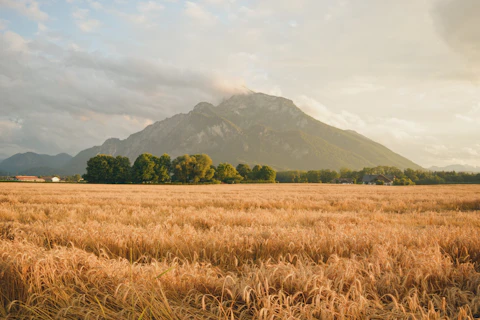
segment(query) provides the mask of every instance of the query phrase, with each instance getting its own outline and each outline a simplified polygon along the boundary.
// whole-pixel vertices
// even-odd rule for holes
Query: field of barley
[[[474,319],[480,316],[480,186],[427,186],[399,187],[301,184],[293,185],[218,185],[188,186],[1,183],[0,188],[0,318],[13,319]]]

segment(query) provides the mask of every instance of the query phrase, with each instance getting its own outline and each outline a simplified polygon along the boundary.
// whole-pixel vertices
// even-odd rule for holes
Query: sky
[[[480,0],[201,0],[197,1],[169,0],[134,1],[118,0],[0,0],[0,159],[21,152],[30,151],[47,154],[66,152],[73,155],[86,148],[101,144],[110,137],[125,138],[152,123],[181,112],[187,113],[200,101],[216,103],[247,89],[288,98],[314,118],[339,128],[355,130],[423,166],[458,164],[480,165],[480,18]]]

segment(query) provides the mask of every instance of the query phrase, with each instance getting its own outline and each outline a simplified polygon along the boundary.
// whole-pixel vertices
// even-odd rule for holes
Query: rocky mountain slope
[[[123,140],[113,138],[108,140],[102,145],[83,150],[68,162],[64,168],[70,173],[83,173],[88,159],[98,154],[107,154],[128,156],[133,162],[139,154],[146,152],[156,155],[167,153],[174,157],[184,154],[206,153],[211,156],[215,164],[222,162],[257,164],[268,164],[279,170],[288,169],[300,169],[304,170],[325,168],[336,169],[347,167],[354,169],[382,165],[419,169],[418,165],[383,146],[353,131],[339,129],[318,121],[301,111],[291,100],[259,93],[245,95],[236,95],[216,106],[205,102],[199,103],[189,114],[179,114],[153,124]]]

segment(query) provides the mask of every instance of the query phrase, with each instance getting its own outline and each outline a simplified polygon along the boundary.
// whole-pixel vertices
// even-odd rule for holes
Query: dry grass
[[[129,186],[49,184],[9,184],[0,184],[0,318],[14,319],[353,319],[472,319],[480,315],[480,186],[385,187],[320,185]]]

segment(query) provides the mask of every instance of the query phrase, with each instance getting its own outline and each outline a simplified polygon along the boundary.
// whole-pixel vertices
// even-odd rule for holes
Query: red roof
[[[15,179],[21,181],[44,181],[44,179],[42,179],[36,176],[16,176]]]

